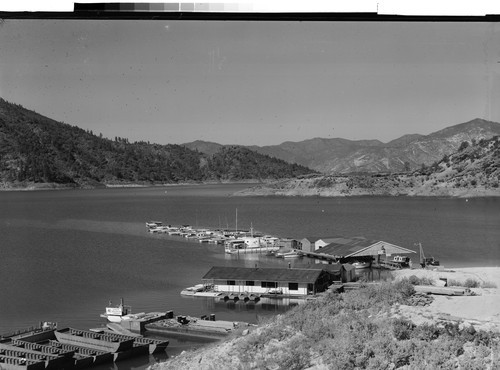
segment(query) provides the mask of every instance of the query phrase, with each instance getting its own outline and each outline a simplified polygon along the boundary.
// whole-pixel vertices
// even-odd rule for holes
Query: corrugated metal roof
[[[203,276],[203,280],[217,279],[238,280],[277,281],[309,283],[313,283],[318,279],[322,272],[322,269],[308,269],[286,268],[259,268],[231,267],[224,267],[214,266]]]
[[[380,250],[384,248],[386,254],[397,254],[414,253],[416,252],[393,244],[378,240],[371,240],[359,237],[355,238],[349,239],[345,238],[339,239],[317,250],[317,252],[328,254],[341,257],[356,257],[377,255]]]
[[[300,241],[306,239],[311,243],[314,243],[319,240],[327,240],[339,238],[339,236],[329,236],[325,237],[303,237],[299,239],[296,240]]]

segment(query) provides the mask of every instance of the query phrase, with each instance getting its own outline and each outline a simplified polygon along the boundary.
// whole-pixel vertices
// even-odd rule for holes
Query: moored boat
[[[215,291],[210,287],[206,286],[202,284],[197,284],[197,285],[190,287],[186,288],[181,291],[181,295],[187,296],[206,297],[217,297],[221,295],[223,293]]]
[[[412,263],[410,258],[409,257],[396,255],[396,256],[393,257],[392,262],[398,263],[402,268],[410,268],[412,267]]]
[[[363,269],[371,267],[371,261],[354,261],[356,262],[352,262],[352,266],[356,269]]]
[[[302,257],[302,255],[299,251],[291,250],[293,251],[278,253],[276,253],[275,256],[279,258],[295,258]]]
[[[101,317],[106,318],[109,320],[107,321],[119,323],[122,321],[123,317],[131,314],[132,313],[131,306],[124,305],[123,300],[123,298],[122,298],[119,305],[115,307],[107,307],[105,313],[100,315]],[[111,302],[110,301],[110,306],[111,306]]]

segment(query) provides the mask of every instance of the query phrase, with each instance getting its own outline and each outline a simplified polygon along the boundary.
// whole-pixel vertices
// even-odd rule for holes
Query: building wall
[[[245,281],[235,281],[235,285],[228,285],[226,280],[215,280],[214,283],[214,289],[218,291],[224,292],[239,293],[251,293],[262,294],[267,293],[271,287],[261,287],[261,281],[254,281],[254,286],[245,285]],[[282,289],[283,294],[288,295],[308,295],[308,283],[298,283],[298,290],[289,290],[289,282],[277,282],[277,289]]]
[[[301,247],[300,242],[295,239],[280,239],[278,243],[278,246],[285,248],[297,249],[301,249]]]
[[[314,249],[317,250],[322,247],[323,247],[330,243],[323,240],[319,239],[321,240],[317,240],[314,244]]]
[[[306,252],[314,252],[314,243],[312,243],[307,239],[305,238],[300,241],[300,242],[302,246],[301,250],[305,251]]]

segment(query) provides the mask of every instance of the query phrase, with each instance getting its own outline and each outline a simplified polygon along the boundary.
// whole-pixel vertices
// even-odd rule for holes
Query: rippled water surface
[[[113,189],[24,192],[0,192],[0,332],[7,332],[44,321],[57,321],[60,327],[71,326],[85,329],[102,325],[99,315],[111,299],[117,304],[121,296],[137,312],[173,310],[177,314],[198,316],[214,312],[219,319],[257,322],[263,317],[287,310],[287,306],[276,304],[232,304],[210,300],[181,297],[179,293],[184,287],[199,283],[202,276],[214,265],[241,266],[258,266],[288,265],[289,261],[258,255],[239,257],[225,255],[222,246],[207,245],[167,235],[153,235],[146,232],[145,220],[158,220],[177,225],[186,224],[201,227],[235,227],[237,208],[239,229],[254,229],[279,236],[300,238],[318,236],[360,236],[382,240],[415,250],[414,243],[421,242],[427,254],[436,256],[445,266],[500,266],[500,200],[495,198],[469,199],[385,197],[329,198],[231,197],[232,193],[247,186],[239,185],[198,185],[161,188],[123,188]],[[129,368],[142,368],[155,359],[125,365]],[[189,347],[189,343],[175,342],[170,350],[174,351]],[[311,261],[304,259],[291,262],[295,266],[307,266]]]

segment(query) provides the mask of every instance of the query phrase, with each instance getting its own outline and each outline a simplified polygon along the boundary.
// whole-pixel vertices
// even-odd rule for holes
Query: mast
[[[419,247],[420,261],[420,263],[424,268],[425,264],[425,257],[421,243],[420,242],[418,243]]]
[[[237,207],[236,210],[236,218],[235,231],[237,234],[238,228],[238,216]]]

